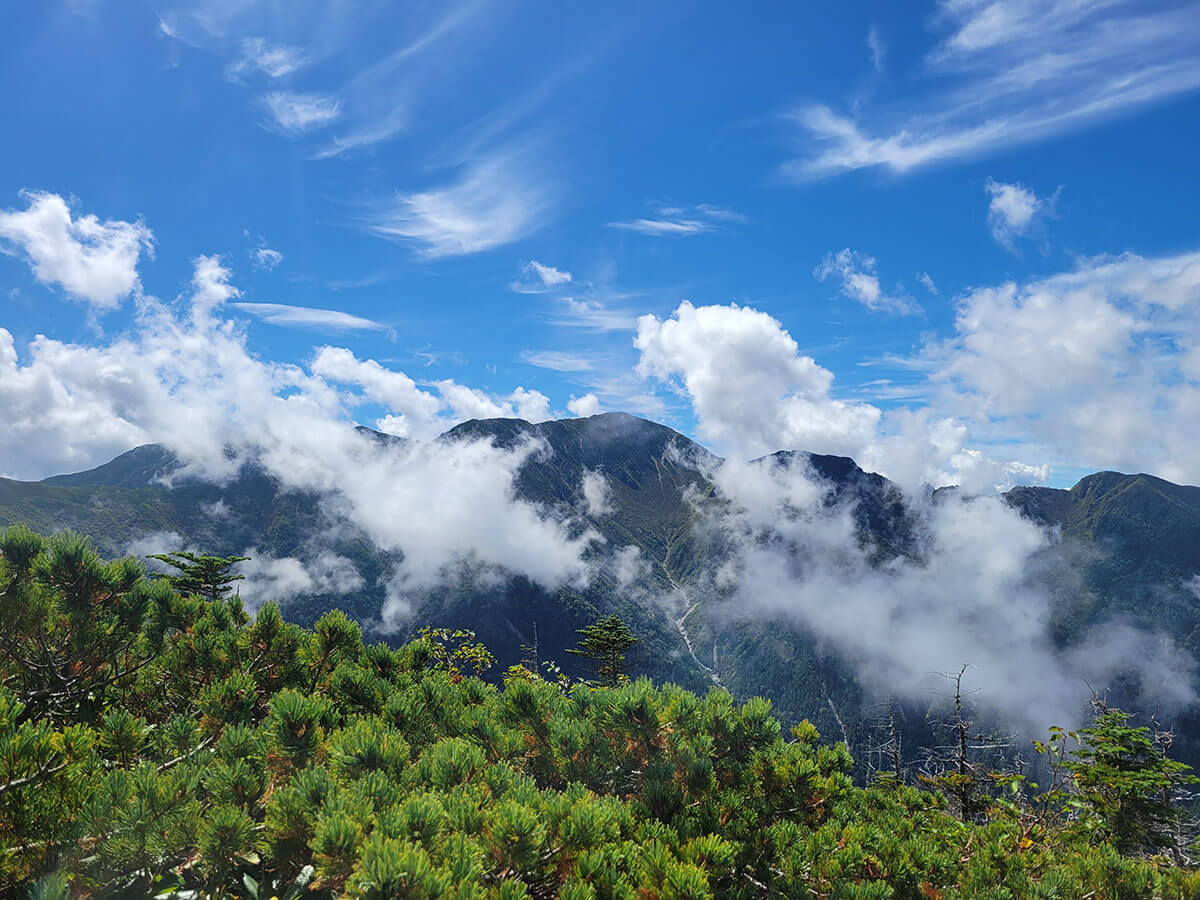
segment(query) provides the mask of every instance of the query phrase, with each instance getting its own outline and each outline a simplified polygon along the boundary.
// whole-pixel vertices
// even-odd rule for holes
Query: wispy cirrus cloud
[[[488,36],[486,11],[496,6],[488,0],[465,0],[439,5],[412,4],[398,9],[387,4],[330,4],[307,0],[289,2],[287,16],[279,16],[272,2],[210,0],[163,0],[159,15],[159,32],[173,41],[226,58],[225,77],[240,83],[255,75],[281,79],[331,60],[345,61],[341,69],[350,73],[310,89],[308,94],[272,94],[260,99],[273,112],[272,128],[290,136],[300,136],[337,121],[339,130],[314,151],[313,158],[328,158],[381,143],[401,133],[411,122],[413,110],[428,98],[438,81],[470,55],[465,47],[478,36]],[[404,35],[401,44],[379,56],[361,58],[365,39],[386,11],[389,30]],[[336,96],[337,110],[327,101]]]
[[[342,86],[339,94],[345,98],[345,119],[342,128],[312,155],[314,159],[327,159],[382,143],[403,132],[412,120],[413,110],[419,106],[431,83],[466,56],[465,46],[475,36],[486,33],[486,12],[491,4],[485,0],[465,0],[437,7],[439,14],[432,20],[421,18],[414,7],[413,38],[361,70]]]
[[[590,371],[595,367],[593,361],[585,356],[557,351],[534,351],[526,350],[520,355],[523,361],[534,366],[560,372],[577,372]]]
[[[267,323],[280,326],[339,332],[361,330],[385,330],[386,326],[376,321],[338,310],[297,306],[284,304],[239,301],[232,304],[236,308]]]
[[[887,49],[878,25],[873,25],[868,29],[867,44],[872,66],[877,73],[882,72]]]
[[[286,91],[277,91],[266,94],[260,100],[271,118],[263,123],[265,127],[290,135],[301,135],[328,125],[338,118],[341,112],[341,102],[334,96],[317,93],[301,93]]]
[[[1095,121],[1128,113],[1200,88],[1200,6],[1192,2],[1156,5],[1120,0],[941,0],[934,23],[949,31],[927,56],[923,67],[932,91],[908,104],[867,114],[844,115],[823,104],[806,104],[789,114],[804,136],[802,153],[782,166],[784,175],[796,180],[820,178],[858,169],[881,168],[899,174],[936,163],[978,156],[1081,128]]]
[[[690,207],[663,205],[654,205],[652,216],[607,223],[608,227],[631,231],[653,237],[682,237],[717,231],[724,225],[745,222],[746,218],[733,210],[709,204],[700,204]]]
[[[440,187],[400,194],[367,221],[367,229],[376,236],[412,244],[421,255],[432,258],[465,255],[484,251],[519,240],[533,233],[547,223],[557,200],[558,188],[538,167],[536,155],[530,147],[504,149],[465,163],[457,179]]]
[[[301,48],[271,43],[262,37],[248,37],[241,42],[242,55],[227,67],[226,75],[233,80],[240,81],[243,75],[256,72],[274,79],[283,77],[293,73],[305,66],[309,61]]]
[[[613,307],[603,301],[595,299],[579,299],[572,297],[563,297],[550,319],[554,324],[587,330],[593,332],[636,331],[637,316],[632,310]]]

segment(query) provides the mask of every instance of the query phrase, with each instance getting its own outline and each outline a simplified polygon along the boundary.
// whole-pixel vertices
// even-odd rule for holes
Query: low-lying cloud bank
[[[913,539],[911,556],[898,555],[878,565],[873,546],[857,541],[853,498],[831,503],[830,487],[801,459],[791,465],[726,463],[711,473],[724,504],[699,507],[733,553],[709,576],[713,587],[731,601],[721,606],[732,620],[782,620],[797,626],[842,659],[871,692],[928,703],[944,684],[939,675],[970,665],[969,685],[979,690],[978,702],[1037,734],[1048,725],[1077,722],[1092,686],[1102,688],[1130,670],[1140,673],[1144,694],[1172,711],[1194,701],[1195,663],[1176,650],[1170,639],[1114,622],[1101,624],[1064,649],[1051,638],[1051,620],[1056,590],[1080,573],[1059,552],[1056,534],[1031,522],[996,496],[971,497],[959,492],[909,496]],[[1060,586],[1044,576],[1050,569]]]

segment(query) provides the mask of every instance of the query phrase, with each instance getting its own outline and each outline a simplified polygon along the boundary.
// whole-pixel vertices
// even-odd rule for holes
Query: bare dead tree
[[[1011,736],[1000,734],[981,734],[975,728],[971,696],[977,692],[964,690],[964,678],[969,667],[965,663],[957,673],[939,673],[951,684],[947,690],[939,693],[950,701],[951,717],[938,723],[948,734],[948,742],[925,750],[917,780],[939,791],[950,801],[952,811],[964,821],[978,821],[986,809],[996,773],[993,766],[987,765],[980,754],[986,754],[995,762],[1002,762],[1002,752],[1014,746]]]

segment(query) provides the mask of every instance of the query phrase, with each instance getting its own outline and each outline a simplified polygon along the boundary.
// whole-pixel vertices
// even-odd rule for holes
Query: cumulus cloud
[[[640,354],[638,373],[675,384],[688,396],[695,411],[701,437],[746,457],[782,449],[803,448],[821,452],[849,453],[869,442],[879,419],[878,408],[836,400],[830,394],[834,375],[800,352],[794,339],[770,315],[739,305],[696,307],[684,300],[667,320],[650,315],[640,317],[634,343]]]
[[[113,309],[140,286],[137,267],[142,252],[153,257],[154,239],[150,230],[140,221],[101,220],[91,213],[73,217],[67,201],[54,193],[25,191],[21,195],[28,205],[25,210],[0,210],[0,251],[22,258],[29,264],[35,277],[43,283],[62,287],[69,296],[87,303],[97,310]]]
[[[262,96],[262,103],[272,118],[265,124],[270,128],[289,135],[299,135],[327,126],[339,117],[341,110],[340,101],[335,97],[323,94],[276,91]]]
[[[1018,183],[1008,184],[989,178],[984,185],[989,196],[988,223],[995,241],[1010,250],[1015,250],[1015,240],[1028,234],[1035,225],[1052,207],[1052,200],[1040,198],[1032,191]]]
[[[429,438],[464,419],[520,418],[537,423],[550,418],[550,399],[540,392],[519,386],[502,398],[447,378],[422,387],[405,373],[388,368],[373,360],[360,360],[347,348],[326,346],[318,350],[311,366],[313,373],[330,382],[354,386],[362,392],[351,401],[357,403],[375,403],[388,407],[389,413],[380,422],[380,429],[400,436]]]
[[[479,389],[460,384],[448,379],[436,382],[439,392],[453,411],[456,418],[462,419],[485,418],[519,418],[535,423],[550,419],[550,399],[540,392],[519,386],[508,397],[499,398]]]
[[[575,417],[587,417],[595,415],[601,412],[601,405],[597,396],[593,393],[589,392],[579,397],[571,396],[567,404],[568,409]]]
[[[867,309],[901,315],[910,315],[922,312],[920,305],[901,292],[887,293],[881,287],[874,258],[846,248],[834,253],[828,253],[814,271],[814,277],[821,281],[834,277],[840,282],[842,294],[857,301]]]
[[[961,416],[962,405],[952,402],[913,409],[899,407],[885,411],[873,405],[840,399],[833,395],[833,374],[803,353],[781,323],[763,312],[735,305],[695,307],[684,301],[668,320],[642,316],[634,346],[641,352],[637,370],[643,377],[661,380],[686,397],[696,417],[698,435],[732,458],[747,459],[785,448],[844,455],[916,492],[924,485],[958,485],[970,491],[1000,491],[1021,480],[1045,480],[1050,470],[1044,463],[995,458],[976,444],[981,439]]]
[[[347,348],[325,346],[318,349],[311,365],[314,374],[329,382],[356,386],[361,389],[364,400],[385,406],[389,411],[387,432],[403,436],[430,436],[437,427],[437,420],[442,404],[436,396],[422,389],[405,373],[389,369],[374,360],[360,360]]]
[[[1131,255],[1082,260],[1076,270],[1026,284],[1011,283],[972,290],[959,299],[953,337],[929,344],[922,353],[933,382],[943,388],[935,403],[959,412],[979,434],[1002,432],[1006,440],[1022,440],[1044,447],[1046,455],[1090,467],[1155,472],[1176,481],[1200,481],[1200,468],[1193,450],[1200,438],[1200,357],[1196,335],[1200,334],[1200,253],[1154,259]]]

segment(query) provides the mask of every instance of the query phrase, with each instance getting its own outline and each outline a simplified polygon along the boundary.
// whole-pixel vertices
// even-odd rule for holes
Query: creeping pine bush
[[[980,821],[965,824],[949,814],[942,797],[894,781],[856,788],[846,747],[824,743],[806,721],[786,734],[763,699],[739,703],[719,689],[702,696],[645,680],[609,679],[615,686],[551,683],[522,668],[501,684],[484,680],[491,658],[469,632],[430,631],[400,648],[364,644],[358,625],[339,612],[328,613],[310,630],[286,623],[272,604],[249,617],[217,566],[205,564],[202,594],[147,576],[134,561],[103,562],[78,536],[42,538],[18,526],[0,535],[0,891],[34,897],[533,898],[678,900],[715,897],[921,898],[1010,897],[1105,898],[1200,897],[1200,876],[1132,836],[1126,814],[1144,814],[1145,793],[1161,793],[1164,780],[1136,774],[1157,764],[1125,721],[1102,721],[1071,762],[1078,790],[1053,801],[1052,814],[1002,803]],[[1122,740],[1142,755],[1118,753]]]

